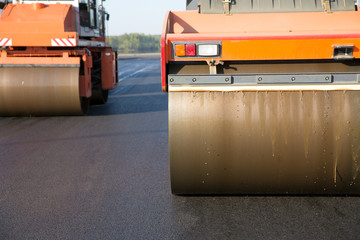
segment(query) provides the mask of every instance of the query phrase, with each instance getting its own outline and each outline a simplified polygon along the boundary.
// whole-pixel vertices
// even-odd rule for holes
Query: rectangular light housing
[[[208,58],[221,57],[221,41],[180,41],[178,42],[172,42],[172,56],[176,58]]]
[[[198,45],[198,56],[202,56],[206,57],[211,56],[215,56],[219,55],[219,45],[217,44],[200,44],[202,45]]]

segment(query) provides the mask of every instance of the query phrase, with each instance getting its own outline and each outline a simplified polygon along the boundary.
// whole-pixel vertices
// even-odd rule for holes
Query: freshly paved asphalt
[[[168,158],[167,94],[161,92],[160,81],[160,59],[122,59],[120,63],[120,86],[111,93],[108,105],[92,107],[89,116],[81,117],[44,117],[0,118],[0,240],[15,239],[155,239],[346,239],[360,239],[360,197],[278,196],[175,196],[170,193]]]

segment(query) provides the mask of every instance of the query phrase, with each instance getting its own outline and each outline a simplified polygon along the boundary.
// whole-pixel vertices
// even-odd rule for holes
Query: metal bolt
[[[170,82],[174,82],[174,79],[172,78],[170,78]]]
[[[194,78],[193,77],[192,82],[196,82],[196,78]]]
[[[225,78],[225,81],[228,82],[229,82],[230,79],[229,78]]]
[[[291,80],[294,81],[297,79],[294,77],[292,77]]]
[[[326,81],[330,80],[330,78],[331,77],[327,76],[325,78]]]
[[[260,77],[259,76],[258,81],[262,81],[262,78]]]

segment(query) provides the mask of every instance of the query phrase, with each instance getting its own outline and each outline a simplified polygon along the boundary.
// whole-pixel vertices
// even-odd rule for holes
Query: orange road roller
[[[36,1],[26,0],[18,1],[14,0],[11,4],[6,1],[0,4],[2,9],[0,17],[0,116],[33,115],[82,115],[88,111],[89,103],[100,104],[106,103],[109,90],[116,88],[118,82],[117,65],[117,52],[106,45],[105,32],[105,23],[109,16],[103,6],[103,0]]]
[[[171,187],[174,194],[186,195],[191,194],[313,194],[319,195],[338,194],[360,195],[360,49],[360,14],[353,0],[334,1],[324,0],[237,0],[203,0],[195,1],[187,0],[188,11],[168,12],[164,23],[161,42],[162,80],[162,90],[168,93],[169,146]]]

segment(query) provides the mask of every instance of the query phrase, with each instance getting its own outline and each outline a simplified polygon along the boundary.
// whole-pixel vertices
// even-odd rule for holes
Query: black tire
[[[91,105],[102,105],[106,103],[108,99],[109,91],[110,90],[94,89],[93,88],[92,93],[91,100],[90,100]]]
[[[80,102],[81,100],[81,107],[83,115],[87,115],[89,111],[90,103],[90,98],[81,97]]]

